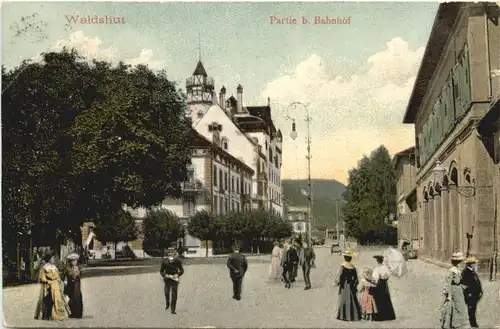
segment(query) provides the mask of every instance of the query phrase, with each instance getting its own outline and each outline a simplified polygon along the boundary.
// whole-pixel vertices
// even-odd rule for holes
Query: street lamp
[[[312,195],[311,172],[311,150],[310,123],[311,119],[308,108],[308,104],[304,104],[299,102],[292,102],[287,109],[288,113],[290,109],[295,110],[299,106],[304,107],[306,115],[305,120],[307,124],[307,137],[306,141],[307,145],[307,153],[306,157],[307,161],[308,179],[308,191],[302,193],[308,198],[308,245],[312,246],[312,210]],[[286,115],[285,118],[292,121],[292,130],[290,136],[294,141],[298,136],[296,128],[296,120]]]

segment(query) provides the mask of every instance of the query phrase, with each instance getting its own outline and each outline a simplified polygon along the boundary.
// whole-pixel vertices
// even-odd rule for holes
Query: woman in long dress
[[[453,254],[451,259],[452,267],[446,272],[443,289],[444,301],[441,308],[441,328],[451,329],[452,328],[460,328],[466,326],[468,323],[468,311],[464,296],[463,290],[460,284],[462,278],[461,273],[457,266],[463,261],[464,257],[462,253],[458,252]]]
[[[335,285],[339,286],[337,306],[337,314],[336,319],[344,321],[360,321],[362,317],[361,307],[356,294],[357,293],[358,279],[357,271],[355,267],[351,262],[354,253],[351,251],[346,251],[343,255],[345,261],[341,266],[335,280]]]
[[[376,286],[372,290],[373,295],[377,311],[374,317],[374,321],[386,321],[395,320],[396,318],[391,298],[388,284],[388,280],[390,276],[390,272],[386,265],[384,265],[384,256],[377,255],[373,257],[377,260],[378,266],[374,269],[372,277],[372,281]]]
[[[281,278],[281,249],[279,246],[279,242],[274,242],[274,247],[271,254],[271,260],[269,274],[269,278],[272,279],[277,280]]]
[[[65,271],[65,275],[67,280],[64,293],[69,297],[68,305],[71,313],[70,318],[82,318],[83,314],[83,300],[81,290],[81,273],[77,263],[80,255],[74,253],[67,256],[68,264]]]
[[[46,264],[40,269],[39,276],[39,281],[41,284],[41,288],[38,301],[36,306],[35,319],[52,320],[63,320],[69,316],[69,309],[64,299],[62,289],[62,281],[58,269],[55,265],[55,256],[52,254],[45,255]]]

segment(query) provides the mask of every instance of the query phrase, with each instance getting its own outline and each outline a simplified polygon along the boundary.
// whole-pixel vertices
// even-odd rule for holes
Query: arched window
[[[302,224],[301,223],[297,223],[296,226],[296,230],[300,232],[301,230],[302,232]]]

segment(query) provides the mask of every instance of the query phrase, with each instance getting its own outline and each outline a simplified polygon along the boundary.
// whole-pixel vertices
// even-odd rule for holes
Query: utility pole
[[[335,200],[336,208],[336,230],[337,240],[339,241],[340,236],[339,231],[339,219],[340,221],[339,214],[338,199]]]

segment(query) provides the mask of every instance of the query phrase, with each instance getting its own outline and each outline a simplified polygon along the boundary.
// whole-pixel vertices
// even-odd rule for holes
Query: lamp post
[[[306,141],[307,145],[307,153],[306,157],[307,161],[308,183],[308,190],[306,195],[308,202],[308,245],[312,247],[312,195],[311,172],[311,147],[310,126],[311,118],[309,114],[308,105],[298,102],[292,102],[287,109],[287,113],[290,109],[294,110],[301,105],[305,110],[305,120],[307,124],[307,137]],[[299,136],[296,130],[296,126],[295,119],[288,116],[284,117],[292,121],[292,130],[289,136],[294,140]]]

